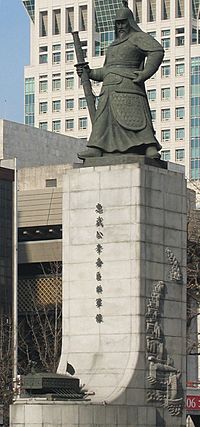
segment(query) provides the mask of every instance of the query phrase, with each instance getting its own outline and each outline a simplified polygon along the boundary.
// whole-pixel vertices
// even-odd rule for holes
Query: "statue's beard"
[[[119,32],[118,30],[118,38],[120,39],[122,39],[129,33],[124,30],[120,30]]]

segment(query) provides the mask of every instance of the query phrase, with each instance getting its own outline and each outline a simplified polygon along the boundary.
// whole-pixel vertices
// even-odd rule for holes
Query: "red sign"
[[[188,411],[191,410],[199,410],[200,412],[200,396],[194,395],[187,395],[186,402],[186,408]]]

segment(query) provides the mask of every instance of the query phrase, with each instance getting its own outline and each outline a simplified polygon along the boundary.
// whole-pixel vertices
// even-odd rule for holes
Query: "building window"
[[[45,102],[40,102],[39,105],[39,113],[42,114],[47,113],[48,109],[48,104],[45,100]]]
[[[79,7],[79,30],[82,31],[87,31],[87,5],[83,5]]]
[[[161,43],[164,49],[169,49],[170,47],[170,38],[162,38],[161,41]]]
[[[175,45],[178,46],[184,46],[185,42],[185,36],[183,35],[181,36],[176,36]]]
[[[185,136],[185,129],[183,128],[176,128],[175,131],[175,139],[178,140],[184,140]]]
[[[61,82],[60,73],[55,73],[57,74],[53,74],[52,77],[52,91],[57,91],[61,89]]]
[[[176,0],[176,8],[175,13],[176,18],[180,18],[184,17],[184,0]]]
[[[149,101],[155,101],[156,99],[156,89],[149,89],[151,90],[147,90],[147,94]]]
[[[161,96],[162,100],[169,100],[170,98],[170,88],[168,87],[166,88],[162,88],[161,91]]]
[[[74,119],[66,119],[65,124],[65,130],[68,131],[72,131],[74,128]]]
[[[185,157],[185,153],[184,149],[179,149],[175,150],[175,160],[178,161],[183,161]]]
[[[35,81],[34,77],[30,77],[25,79],[25,124],[27,125],[34,126],[35,120]]]
[[[161,32],[161,36],[164,37],[169,37],[170,35],[170,29],[163,29]]]
[[[164,121],[168,121],[170,118],[170,108],[165,108],[167,109],[162,109],[161,112],[161,120]]]
[[[57,187],[57,179],[53,178],[55,179],[46,179],[45,184],[46,182],[46,187]]]
[[[44,37],[48,35],[48,12],[46,11],[42,11],[41,13],[40,11],[39,18],[39,35],[40,37]]]
[[[48,61],[48,46],[40,46],[39,49],[39,64],[47,63]]]
[[[74,44],[72,43],[66,43],[66,49],[65,58],[66,62],[70,61],[71,63],[74,59]]]
[[[53,10],[53,14],[52,17],[53,21],[52,24],[52,29],[53,35],[59,35],[61,32],[61,10],[59,9],[55,9],[57,10]]]
[[[73,110],[74,108],[74,99],[72,98],[68,99],[66,99],[66,103],[65,106],[66,108],[64,109],[69,110]]]
[[[81,45],[83,53],[84,58],[87,58],[87,41],[81,41]]]
[[[160,19],[165,20],[170,19],[170,0],[161,0],[162,2],[162,8],[161,12],[162,18]]]
[[[175,88],[175,94],[176,98],[184,98],[185,90],[184,86],[179,86]]]
[[[148,31],[147,34],[148,34],[154,38],[156,38],[156,31]]]
[[[147,20],[148,22],[152,22],[156,21],[156,0],[149,0],[148,3],[148,11]]]
[[[70,8],[66,8],[66,33],[71,33],[74,29],[74,8],[72,7],[68,7]]]
[[[164,65],[162,66],[161,67],[161,75],[164,79],[165,78],[170,76],[170,65]]]
[[[39,83],[39,91],[40,93],[45,92],[49,91],[48,90],[48,80],[40,80]]]
[[[175,72],[176,76],[183,76],[185,72],[185,67],[184,63],[179,63],[181,64],[176,64],[175,67]]]
[[[80,130],[84,130],[87,129],[87,117],[82,117],[80,118],[79,119],[79,128]]]
[[[56,44],[52,46],[52,52],[53,50],[52,57],[52,62],[53,64],[57,64],[61,62],[61,46],[60,44]]]
[[[101,43],[100,42],[95,40],[95,56],[100,56],[101,54]]]
[[[185,114],[185,110],[184,107],[177,107],[175,110],[175,115],[176,119],[184,119]]]
[[[39,128],[43,130],[47,130],[48,128],[48,122],[39,122]]]
[[[84,98],[79,98],[79,109],[86,109],[87,107],[86,99]]]
[[[74,73],[72,72],[66,72],[65,85],[66,90],[71,89],[75,88],[74,87]]]
[[[141,21],[142,23],[142,0],[136,0],[135,5],[136,10],[135,14],[136,18],[136,22],[140,23]]]
[[[170,150],[162,150],[161,153],[161,159],[165,161],[170,161],[171,155]]]
[[[165,129],[161,131],[161,138],[163,142],[169,141],[170,139],[170,129]]]
[[[156,119],[156,110],[151,110],[151,116],[153,123]]]
[[[197,44],[197,28],[193,27],[192,30],[192,44]]]
[[[52,112],[60,112],[61,108],[61,100],[56,100],[52,101]]]
[[[57,132],[59,133],[61,129],[61,120],[56,120],[52,121],[52,130],[53,132]]]

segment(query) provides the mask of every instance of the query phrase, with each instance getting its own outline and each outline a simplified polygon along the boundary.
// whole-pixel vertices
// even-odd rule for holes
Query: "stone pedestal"
[[[183,172],[178,171],[176,165],[168,164],[168,169],[145,164],[144,159],[135,163],[74,169],[66,172],[63,185],[63,331],[62,353],[59,368],[59,373],[66,373],[67,363],[72,365],[88,393],[88,401],[76,403],[69,402],[39,403],[35,401],[26,401],[25,408],[20,400],[12,407],[12,419],[11,426],[68,427],[130,426],[135,427],[185,427],[184,397],[185,385],[185,363],[186,357],[185,342],[186,320],[186,186]],[[27,424],[26,419],[34,411],[35,424]],[[17,421],[20,408],[23,413],[21,421]],[[36,407],[40,414],[38,419]],[[55,420],[52,414],[57,414]]]

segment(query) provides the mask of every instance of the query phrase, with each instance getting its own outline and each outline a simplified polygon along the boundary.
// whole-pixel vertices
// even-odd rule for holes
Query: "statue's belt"
[[[106,65],[106,69],[108,68],[112,68],[114,69],[115,67],[120,68],[128,68],[132,70],[136,70],[139,71],[140,67],[140,65],[139,64],[135,65],[137,64],[133,65],[132,63],[128,63],[124,64],[125,63],[121,64],[112,64]]]
[[[133,79],[134,77],[134,73],[133,69],[127,68],[126,69],[122,68],[121,69],[117,68],[118,69],[107,69],[104,74],[103,84],[104,88],[105,86],[114,85],[118,85],[122,83],[124,78],[126,79],[125,87],[123,82],[124,90],[126,93],[126,89],[134,88],[133,87],[133,83],[134,83]]]

